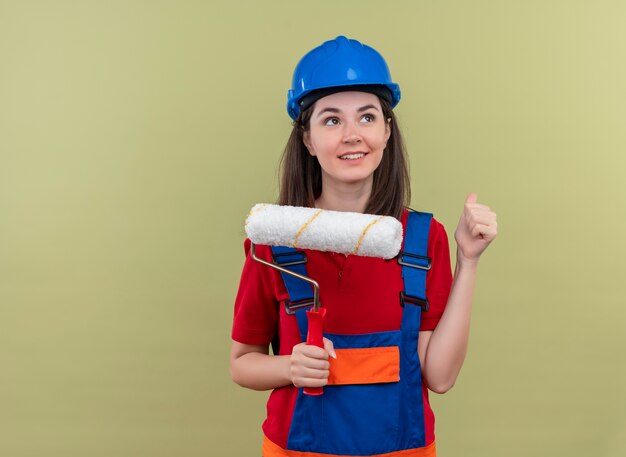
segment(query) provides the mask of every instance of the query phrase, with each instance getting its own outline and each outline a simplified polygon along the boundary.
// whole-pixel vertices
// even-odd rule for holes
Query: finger
[[[464,210],[466,214],[477,213],[490,213],[495,215],[496,213],[489,208],[488,206],[475,203],[477,204],[469,204],[464,207]]]
[[[327,370],[330,368],[330,364],[327,360],[323,360],[311,358],[307,358],[297,359],[298,366],[308,369],[313,370]]]
[[[467,217],[468,223],[473,224],[480,223],[485,225],[496,224],[496,214],[490,211],[484,211],[478,210],[476,211],[472,211]]]
[[[329,356],[329,352],[325,349],[317,346],[303,343],[303,344],[299,345],[298,352],[305,356],[305,357],[322,360],[328,360]]]
[[[329,376],[329,371],[328,366],[324,369],[317,369],[305,367],[298,364],[291,366],[291,379],[293,384],[298,387],[319,387],[326,384]],[[328,365],[328,361],[324,363]]]
[[[304,367],[299,367],[296,369],[294,369],[294,378],[305,379],[303,378],[314,379],[324,379],[328,378],[329,374],[329,369],[315,369]]]
[[[290,362],[292,371],[295,373],[302,369],[323,370],[327,370],[330,368],[330,364],[327,360],[308,357],[301,352],[294,350],[291,356]]]
[[[303,378],[297,377],[292,380],[294,386],[299,388],[304,387],[323,387],[327,385],[328,381],[327,377],[325,378]]]
[[[479,237],[488,240],[492,240],[495,236],[495,232],[494,228],[488,225],[480,224],[475,224],[471,229],[471,234],[475,237]]]

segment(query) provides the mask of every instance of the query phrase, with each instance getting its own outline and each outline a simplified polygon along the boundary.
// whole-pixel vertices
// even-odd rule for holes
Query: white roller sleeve
[[[286,246],[389,259],[397,255],[401,247],[403,232],[401,223],[393,217],[349,212],[330,211],[304,207],[282,206],[270,204],[257,204],[252,208],[246,221],[245,227],[248,238],[256,244],[275,246]]]

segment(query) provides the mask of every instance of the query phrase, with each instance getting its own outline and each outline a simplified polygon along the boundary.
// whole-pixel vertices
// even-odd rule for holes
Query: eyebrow
[[[336,113],[340,113],[341,111],[337,108],[331,107],[327,107],[322,110],[318,113],[316,117],[320,117],[323,114],[327,112]],[[357,110],[357,112],[362,112],[371,109],[377,110],[379,109],[375,106],[371,104],[360,107]]]

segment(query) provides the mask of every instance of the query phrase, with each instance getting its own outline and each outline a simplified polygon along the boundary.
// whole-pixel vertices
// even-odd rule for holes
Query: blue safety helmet
[[[294,71],[292,83],[292,89],[288,91],[287,112],[294,121],[302,111],[309,107],[318,99],[327,95],[344,90],[356,90],[373,93],[389,101],[392,108],[396,106],[400,100],[401,94],[399,85],[393,82],[387,65],[384,59],[376,50],[353,39],[349,39],[344,36],[339,36],[333,40],[326,41],[306,54],[299,62]]]

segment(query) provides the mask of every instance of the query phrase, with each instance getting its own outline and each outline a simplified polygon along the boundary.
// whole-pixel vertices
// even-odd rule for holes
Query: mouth
[[[338,158],[342,160],[357,160],[362,158],[368,153],[362,152],[349,152],[341,155]]]

